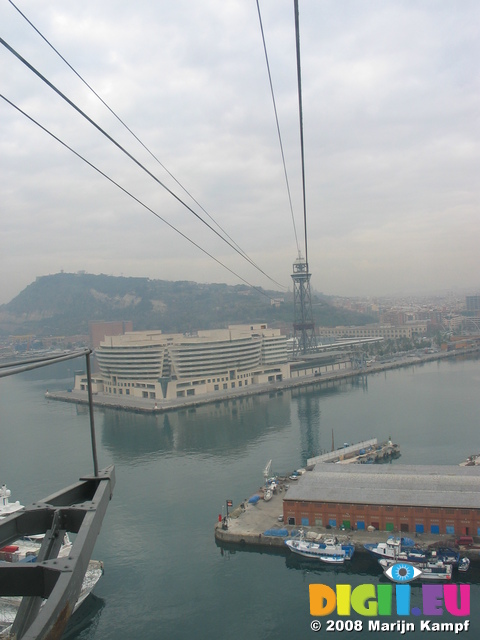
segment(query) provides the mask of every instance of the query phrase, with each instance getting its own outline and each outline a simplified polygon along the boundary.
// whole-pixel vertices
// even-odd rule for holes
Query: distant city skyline
[[[303,0],[300,9],[309,261],[312,290],[345,297],[423,294],[449,290],[475,294],[480,292],[478,242],[480,235],[480,149],[478,115],[480,91],[476,61],[480,58],[480,4],[473,0],[460,3],[369,0],[358,4],[345,0]],[[291,290],[290,273],[297,254],[256,6],[236,0],[129,4],[24,0],[18,7],[263,271]],[[0,104],[0,173],[1,205],[0,265],[3,275],[0,304],[9,302],[39,275],[84,270],[89,273],[238,284],[242,281],[206,256],[2,100]],[[249,283],[271,290],[282,290],[224,243],[55,94],[5,48],[1,46],[2,94]],[[214,223],[131,136],[34,31],[9,2],[0,7],[4,39],[213,227]],[[260,4],[300,247],[304,252],[293,6],[292,0],[262,0]]]

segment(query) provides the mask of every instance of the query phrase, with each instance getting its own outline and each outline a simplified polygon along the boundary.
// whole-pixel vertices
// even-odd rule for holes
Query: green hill
[[[39,336],[88,334],[90,321],[132,320],[134,330],[159,329],[165,332],[185,332],[199,329],[220,328],[235,323],[266,322],[272,326],[292,325],[293,317],[293,294],[270,291],[266,292],[273,298],[284,298],[284,303],[273,307],[269,298],[243,285],[230,286],[225,284],[202,284],[186,281],[173,282],[136,277],[120,277],[79,273],[61,273],[39,277],[10,302],[0,306],[0,335],[34,334]],[[363,324],[373,321],[371,317],[337,309],[331,306],[323,296],[313,295],[315,321],[317,325],[332,326],[339,324]]]

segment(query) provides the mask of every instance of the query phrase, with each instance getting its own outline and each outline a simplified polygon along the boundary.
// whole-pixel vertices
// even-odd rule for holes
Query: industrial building
[[[331,464],[321,462],[290,485],[283,502],[284,522],[293,525],[326,527],[364,530],[373,527],[377,530],[415,534],[430,533],[457,535],[480,535],[480,467],[440,466]]]

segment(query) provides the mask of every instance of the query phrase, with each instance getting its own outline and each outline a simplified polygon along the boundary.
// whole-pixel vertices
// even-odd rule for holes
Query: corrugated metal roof
[[[336,465],[331,463],[317,464],[313,471],[306,472],[295,484],[291,484],[284,498],[288,501],[317,501],[337,503],[352,503],[384,505],[472,508],[480,509],[480,467],[396,465]]]

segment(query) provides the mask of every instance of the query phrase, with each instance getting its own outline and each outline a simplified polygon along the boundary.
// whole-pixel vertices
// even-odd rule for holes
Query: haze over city
[[[477,2],[413,1],[363,2],[303,0],[300,4],[300,14],[308,231],[308,254],[313,288],[331,295],[358,296],[451,289],[478,290],[479,184],[480,162],[478,112],[480,89],[478,78],[480,7]],[[297,251],[274,116],[256,3],[209,0],[202,2],[151,3],[141,0],[134,4],[19,0],[15,4],[242,248],[269,275],[287,288]],[[0,303],[8,302],[38,276],[62,270],[234,284],[242,281],[201,252],[2,100],[0,106],[1,269],[4,274]],[[280,289],[237,254],[107,140],[7,50],[1,46],[2,94],[248,282],[270,289]],[[3,39],[199,214],[207,216],[147,153],[30,26],[9,1],[0,6]],[[292,2],[263,0],[260,6],[300,246],[303,251],[303,232],[294,18]]]

